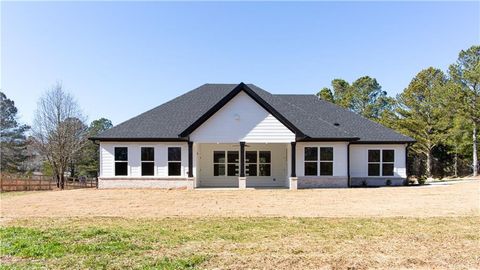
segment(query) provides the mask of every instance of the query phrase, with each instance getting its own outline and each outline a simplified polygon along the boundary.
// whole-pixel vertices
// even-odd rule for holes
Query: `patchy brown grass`
[[[89,189],[24,193],[20,196],[1,197],[1,217],[5,220],[28,217],[90,217],[97,216],[106,217],[151,218],[180,216],[185,217],[276,217],[280,216],[293,217],[394,217],[398,216],[419,217],[450,216],[464,216],[479,215],[480,201],[480,180],[462,183],[417,187],[396,187],[345,189],[324,189],[291,191],[287,190],[191,190],[95,190]]]
[[[310,269],[364,269],[368,268],[395,269],[480,269],[480,237],[477,230],[480,223],[480,217],[381,218],[212,218],[174,218],[152,219],[98,218],[30,218],[6,222],[1,228],[2,268],[38,268],[61,269],[70,268],[79,269],[94,268],[117,269],[133,268],[138,269]]]

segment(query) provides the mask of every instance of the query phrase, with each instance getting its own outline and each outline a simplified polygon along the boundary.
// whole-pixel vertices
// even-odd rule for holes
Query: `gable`
[[[190,135],[190,140],[195,142],[212,143],[223,143],[243,141],[253,143],[283,143],[295,141],[295,134],[270,113],[243,91],[241,91],[236,95],[214,114],[193,131]]]

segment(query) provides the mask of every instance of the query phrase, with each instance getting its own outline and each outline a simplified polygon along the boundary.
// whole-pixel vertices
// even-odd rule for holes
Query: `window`
[[[304,152],[304,161],[305,159],[304,166],[304,175],[307,176],[316,176],[318,171],[318,148],[316,147],[305,147]]]
[[[385,176],[393,176],[394,174],[394,150],[382,150],[382,175]]]
[[[238,165],[239,159],[239,152],[237,151],[227,151],[227,175],[230,176],[238,176],[239,174],[238,169],[239,171],[239,163]]]
[[[271,151],[246,151],[246,174],[249,176],[271,176]]]
[[[128,148],[126,147],[116,147],[114,148],[115,168],[115,176],[124,176],[128,175]]]
[[[249,176],[257,176],[257,164],[258,166],[257,157],[257,151],[246,151],[246,157],[245,161],[246,165],[246,175]]]
[[[239,151],[213,151],[213,176],[238,176],[239,164],[238,165],[239,159]]]
[[[154,148],[152,147],[141,147],[141,175],[144,176],[153,176],[154,174]]]
[[[320,175],[331,176],[333,175],[333,147],[320,147]]]
[[[180,176],[181,174],[181,147],[168,147],[168,176]]]
[[[305,147],[304,152],[304,176],[315,176],[319,175],[324,176],[333,176],[333,147]]]
[[[368,150],[368,176],[394,176],[394,150]]]
[[[223,151],[214,151],[213,157],[214,169],[214,176],[225,176],[226,172],[225,168],[225,152]]]

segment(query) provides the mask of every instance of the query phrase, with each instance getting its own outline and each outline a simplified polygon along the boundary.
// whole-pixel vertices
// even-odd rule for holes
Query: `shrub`
[[[417,179],[418,184],[420,185],[424,185],[426,181],[427,178],[424,176],[419,176]]]
[[[366,187],[367,185],[367,180],[365,179],[363,180],[362,181],[362,186]]]
[[[389,186],[391,186],[392,182],[390,179],[387,179],[386,181],[386,185]]]

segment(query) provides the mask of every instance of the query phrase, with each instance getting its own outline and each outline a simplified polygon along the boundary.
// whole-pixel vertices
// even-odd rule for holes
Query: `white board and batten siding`
[[[243,91],[239,93],[206,121],[190,135],[190,139],[196,143],[230,143],[243,141],[249,143],[288,143],[294,141],[296,135]]]

